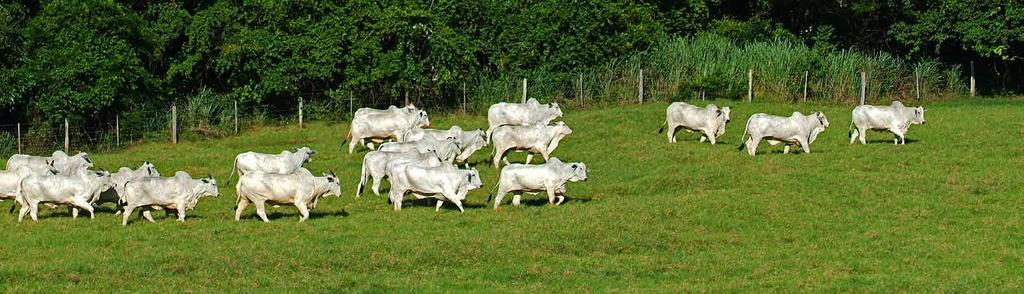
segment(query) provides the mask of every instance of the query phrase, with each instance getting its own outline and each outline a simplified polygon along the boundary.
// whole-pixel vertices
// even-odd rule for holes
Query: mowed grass
[[[219,179],[221,197],[202,199],[183,225],[166,216],[151,224],[134,217],[126,228],[107,206],[95,219],[72,220],[65,210],[42,209],[40,222],[16,222],[16,214],[6,214],[10,201],[0,203],[0,290],[9,292],[42,291],[172,291],[176,292],[408,290],[424,291],[475,290],[514,292],[588,291],[657,292],[742,290],[885,291],[1020,291],[1024,278],[1024,227],[1021,222],[1024,151],[1024,103],[1018,99],[980,100],[928,104],[927,124],[912,127],[905,146],[892,146],[889,133],[869,133],[870,145],[848,145],[851,106],[720,103],[733,106],[733,119],[719,145],[696,142],[697,134],[680,133],[680,143],[668,144],[664,134],[655,133],[664,118],[665,103],[566,112],[564,119],[574,130],[554,154],[566,161],[584,161],[590,169],[590,181],[568,184],[569,201],[561,206],[548,206],[545,195],[525,196],[525,206],[515,207],[506,202],[497,213],[485,201],[498,173],[487,162],[490,147],[473,157],[486,186],[469,194],[465,214],[450,206],[436,213],[431,202],[412,202],[396,213],[382,196],[353,197],[363,151],[350,155],[339,149],[347,124],[312,123],[307,128],[273,127],[247,131],[238,137],[178,144],[145,143],[117,153],[91,155],[98,167],[112,170],[150,160],[167,176],[180,169],[199,176],[209,173]],[[271,224],[259,222],[251,207],[240,222],[233,221],[234,187],[224,185],[235,154],[245,151],[275,152],[306,145],[320,151],[307,167],[316,173],[334,169],[343,180],[343,196],[324,199],[309,221],[300,224],[294,207],[273,208]],[[832,124],[811,147],[811,154],[781,154],[781,147],[762,144],[755,158],[737,149],[747,116],[758,111],[785,115],[795,111],[824,111]],[[485,127],[483,116],[434,116],[435,126]]]

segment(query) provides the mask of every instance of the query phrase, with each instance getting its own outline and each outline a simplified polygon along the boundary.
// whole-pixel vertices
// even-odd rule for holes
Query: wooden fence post
[[[582,73],[583,72],[579,73],[578,88],[578,94],[580,106],[582,109],[585,105],[583,95],[583,80]]]
[[[751,67],[748,71],[748,98],[747,96],[748,103],[751,103],[753,98],[753,70]]]
[[[349,101],[349,113],[352,118],[354,118],[353,106],[354,102],[354,96],[353,91],[350,90],[349,93],[350,98]]]
[[[468,111],[468,106],[466,85],[464,81],[463,80],[462,85],[463,96],[462,111],[465,113],[469,112]]]
[[[239,122],[238,115],[238,105],[237,100],[233,102],[234,108],[234,133],[237,134],[238,134],[239,130],[238,120]]]
[[[522,103],[526,103],[527,99],[527,83],[528,83],[526,78],[524,78],[523,81],[523,88]]]
[[[639,104],[643,104],[644,100],[644,86],[643,69],[639,69],[639,78],[638,83],[639,81],[638,92],[638,96]]]
[[[119,114],[115,115],[115,135],[116,145],[118,146],[122,145],[120,143],[120,137],[119,118]]]
[[[178,136],[177,138],[178,130],[176,112],[176,105],[172,104],[171,113],[172,116],[171,121],[172,126],[171,130],[172,134],[171,133],[172,138],[172,142],[175,146],[178,142]]]
[[[805,71],[803,87],[803,95],[802,102],[806,102],[808,94],[808,85],[809,75],[809,71]]]
[[[861,73],[860,101],[860,105],[865,105],[866,101],[867,79],[866,72],[865,70],[861,70],[860,75]]]
[[[404,94],[405,106],[408,106],[409,104],[409,103],[408,88],[404,89]]]
[[[921,99],[920,86],[920,76],[919,69],[915,67],[915,89],[916,97],[919,101]]]
[[[65,137],[64,138],[64,151],[66,152],[70,152],[69,143],[69,125],[68,120],[66,117],[64,120]]]
[[[299,127],[302,128],[303,128],[303,98],[301,97],[299,97],[298,110],[298,117]]]
[[[970,96],[975,98],[976,94],[976,84],[975,75],[974,64],[972,60],[970,63],[971,76],[970,74]]]
[[[17,123],[17,141],[18,153],[22,153],[22,148],[21,131],[21,127],[20,123]]]

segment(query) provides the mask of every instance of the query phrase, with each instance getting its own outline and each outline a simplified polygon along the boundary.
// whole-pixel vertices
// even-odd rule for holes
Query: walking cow
[[[36,171],[37,173],[42,174],[49,169],[46,165],[51,165],[58,170],[59,173],[66,174],[71,174],[78,170],[92,168],[93,164],[86,153],[81,152],[73,156],[69,156],[64,152],[59,150],[53,152],[50,157],[46,157],[17,154],[13,155],[8,159],[6,169],[9,170],[15,170],[21,166],[26,166]]]
[[[326,174],[320,177],[315,177],[307,170],[302,168],[291,174],[269,174],[255,173],[242,176],[236,186],[236,190],[238,197],[238,203],[235,215],[235,221],[239,221],[242,213],[249,203],[255,204],[258,215],[262,221],[269,222],[265,208],[266,202],[275,205],[293,205],[298,209],[301,223],[309,218],[309,210],[315,208],[319,198],[329,196],[340,196],[340,185],[338,179],[334,173]]]
[[[854,144],[858,136],[861,143],[866,145],[866,134],[867,130],[888,131],[895,135],[894,144],[898,145],[906,143],[905,137],[911,125],[916,124],[925,124],[926,122],[924,115],[927,110],[923,107],[906,107],[900,101],[895,101],[889,106],[882,106],[862,105],[855,108],[852,113],[852,118],[849,135],[850,137],[850,144]]]
[[[828,127],[829,123],[825,115],[820,112],[815,112],[810,115],[804,115],[799,112],[795,112],[789,117],[776,116],[760,113],[752,115],[748,120],[744,134],[741,140],[749,134],[748,138],[740,144],[739,149],[747,148],[750,155],[754,156],[759,142],[763,139],[767,140],[772,146],[781,143],[785,144],[784,153],[789,153],[791,144],[802,147],[805,153],[810,153],[809,145],[815,141],[817,136]]]
[[[141,166],[134,170],[126,167],[121,167],[118,172],[111,174],[111,179],[113,186],[98,194],[96,198],[90,201],[95,208],[105,203],[115,203],[116,207],[116,214],[120,214],[123,210],[122,206],[124,193],[124,186],[127,182],[147,177],[159,177],[160,175],[152,163],[145,161]]]
[[[700,143],[709,140],[712,145],[716,144],[717,138],[724,134],[726,125],[730,120],[731,107],[720,107],[714,104],[710,104],[703,108],[688,104],[684,102],[674,102],[666,109],[666,120],[664,126],[658,131],[661,133],[667,125],[668,131],[667,135],[669,143],[676,143],[676,134],[679,128],[685,129],[689,132],[701,132]]]
[[[10,170],[0,171],[0,203],[3,200],[15,200],[17,195],[18,189],[23,179],[29,176],[40,173],[26,166],[19,166],[16,170]],[[53,175],[58,173],[57,170],[50,165],[45,165],[50,168],[43,173],[43,175]],[[12,205],[9,213],[13,213],[18,204],[16,203]]]
[[[283,174],[290,174],[300,168],[306,163],[311,161],[311,156],[317,153],[315,151],[307,147],[296,148],[295,152],[287,151],[283,151],[279,154],[270,154],[251,152],[242,153],[236,156],[234,163],[234,168],[229,176],[229,185],[236,170],[240,176],[253,172]]]
[[[102,191],[112,186],[109,173],[104,171],[98,172],[81,169],[71,174],[39,175],[30,175],[23,179],[16,194],[16,200],[21,206],[18,220],[21,221],[29,213],[33,221],[37,221],[38,213],[38,204],[43,203],[71,206],[73,218],[77,218],[79,208],[89,212],[90,218],[94,218],[93,209],[89,201]]]
[[[385,112],[371,113],[354,117],[347,138],[349,140],[349,154],[353,153],[357,144],[361,143],[369,149],[373,149],[373,142],[381,143],[385,140],[392,139],[401,142],[405,133],[409,130],[416,127],[429,127],[430,123],[426,112],[421,110],[412,113],[404,112]]]
[[[375,151],[370,151],[364,157],[361,168],[360,181],[356,190],[356,197],[359,198],[368,180],[373,179],[372,190],[375,195],[380,195],[379,191],[379,187],[383,179],[387,174],[387,168],[392,163],[400,160],[410,162],[422,166],[436,167],[441,165],[443,161],[435,152],[431,152],[421,153],[417,151],[399,152]]]
[[[387,108],[382,110],[380,109],[368,108],[369,107],[360,108],[354,113],[353,117],[358,117],[370,114],[389,113],[414,113],[418,111],[415,105],[410,104],[400,108],[396,106],[392,105]]]
[[[508,164],[505,154],[508,150],[523,151],[528,152],[526,163],[531,162],[533,153],[540,154],[546,162],[552,153],[557,147],[561,139],[573,132],[563,121],[551,126],[543,125],[513,126],[509,125],[500,126],[491,133],[491,139],[494,143],[495,151],[493,159],[493,165],[497,169],[502,159]]]
[[[502,169],[498,183],[495,187],[497,191],[494,208],[498,209],[504,195],[511,192],[513,196],[512,205],[519,206],[523,192],[531,193],[546,192],[550,204],[559,205],[564,201],[565,186],[566,182],[587,181],[587,167],[581,162],[565,163],[553,156],[547,163],[539,165],[513,164],[507,166]],[[492,198],[488,195],[488,201]]]
[[[217,188],[215,179],[211,177],[200,179],[193,179],[188,173],[179,171],[172,177],[150,177],[132,181],[125,184],[124,209],[122,224],[126,226],[133,210],[137,208],[152,209],[156,208],[167,209],[173,209],[177,211],[178,221],[184,223],[186,210],[194,209],[200,197],[209,196],[220,196]],[[149,222],[155,222],[150,215],[144,211],[143,215]]]
[[[411,192],[417,199],[432,198],[437,198],[436,211],[438,211],[445,200],[450,201],[457,206],[460,212],[464,212],[462,202],[469,191],[483,186],[482,185],[477,169],[461,170],[451,165],[443,165],[435,167],[423,167],[409,162],[397,162],[390,165],[387,170],[391,183],[391,188],[389,197],[396,211],[401,210],[404,195]]]
[[[546,125],[555,119],[563,115],[562,111],[557,103],[541,104],[534,98],[530,98],[526,103],[509,103],[503,102],[495,104],[489,107],[488,114],[488,123],[489,127],[486,133],[488,137],[498,127],[504,125]]]

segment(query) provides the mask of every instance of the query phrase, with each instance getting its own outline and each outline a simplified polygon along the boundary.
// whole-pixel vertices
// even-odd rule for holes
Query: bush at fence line
[[[17,153],[17,136],[8,132],[0,132],[0,156],[6,157]]]

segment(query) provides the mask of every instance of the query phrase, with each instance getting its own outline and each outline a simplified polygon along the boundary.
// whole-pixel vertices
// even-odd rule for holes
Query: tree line
[[[964,66],[973,61],[985,89],[1002,93],[1020,90],[1021,41],[1024,37],[1024,5],[1019,1],[978,1],[956,0],[737,1],[725,0],[641,1],[604,0],[584,1],[544,0],[510,1],[376,0],[327,1],[227,0],[190,1],[30,0],[0,3],[0,109],[6,122],[108,119],[118,113],[153,110],[200,95],[222,101],[237,101],[240,105],[291,106],[299,96],[309,103],[339,106],[354,98],[357,105],[385,105],[411,93],[436,105],[458,105],[467,82],[473,88],[497,77],[559,75],[571,76],[596,66],[607,66],[609,60],[648,50],[670,41],[698,34],[715,34],[740,43],[773,40],[800,43],[820,51],[845,50],[886,53],[908,59],[931,59]]]

